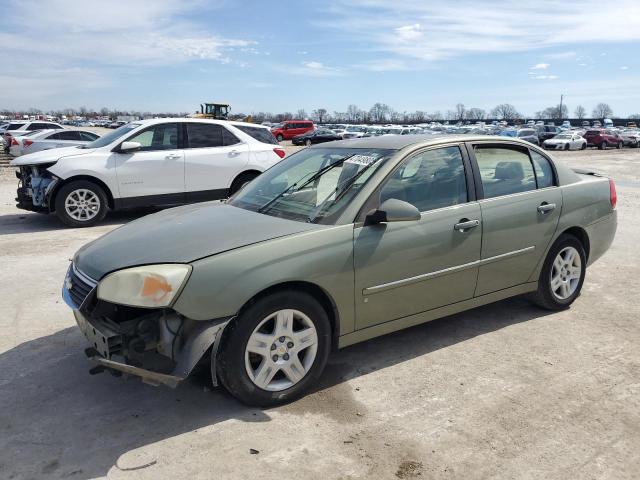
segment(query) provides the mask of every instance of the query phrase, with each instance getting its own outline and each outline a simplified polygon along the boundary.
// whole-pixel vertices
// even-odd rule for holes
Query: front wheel
[[[308,147],[312,146],[312,141],[309,139],[308,138],[305,142],[306,147]]]
[[[531,295],[532,301],[543,308],[550,310],[561,310],[570,306],[580,294],[586,271],[586,255],[583,245],[576,237],[566,234],[562,234],[551,248],[546,258],[539,278],[537,291]]]
[[[66,225],[72,227],[87,227],[95,225],[101,221],[105,216],[107,211],[107,198],[103,189],[95,183],[85,180],[73,181],[63,186],[57,194],[55,200],[55,209],[57,217]]]
[[[623,147],[623,142],[618,142],[617,147],[617,149],[622,149]]]
[[[569,144],[565,144],[564,150],[568,151],[570,149],[570,145]]]
[[[304,292],[285,290],[262,298],[251,304],[225,329],[216,363],[216,372],[222,383],[231,394],[247,405],[267,407],[285,403],[300,397],[316,384],[325,367],[330,350],[331,329],[326,311],[313,297]]]
[[[283,140],[283,136],[280,134],[278,134],[276,138],[278,142],[282,142]]]
[[[583,143],[581,147],[581,150],[585,150],[587,148],[587,144],[585,143]]]
[[[598,147],[601,150],[605,150],[607,145],[604,141],[600,143]]]

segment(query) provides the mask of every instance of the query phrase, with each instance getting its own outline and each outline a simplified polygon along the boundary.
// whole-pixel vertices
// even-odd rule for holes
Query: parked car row
[[[17,206],[22,209],[44,213],[54,212],[64,224],[76,227],[91,226],[102,220],[108,211],[141,206],[168,206],[229,197],[286,155],[267,127],[247,123],[185,118],[147,120],[129,123],[86,144],[47,151],[45,143],[64,141],[58,138],[49,140],[50,130],[43,134],[43,147],[37,152],[23,155],[11,161],[11,165],[18,167],[19,186],[17,192]],[[57,129],[58,133],[79,135],[83,138],[84,131]],[[23,148],[31,148],[36,142],[26,145],[22,141]],[[80,142],[75,139],[66,141]]]

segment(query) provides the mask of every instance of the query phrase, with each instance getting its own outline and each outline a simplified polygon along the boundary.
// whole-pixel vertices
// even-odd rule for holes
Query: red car
[[[623,147],[624,141],[622,137],[618,134],[609,130],[603,129],[592,129],[585,132],[584,137],[587,141],[587,146],[591,147],[596,146],[600,149],[603,150],[610,146],[621,149]]]
[[[287,120],[277,126],[272,128],[271,131],[278,141],[289,140],[295,136],[300,135],[315,129],[315,125],[312,121],[304,120]]]

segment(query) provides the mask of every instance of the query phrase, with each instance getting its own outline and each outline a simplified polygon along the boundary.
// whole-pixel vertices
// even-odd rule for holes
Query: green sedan
[[[81,248],[76,254],[64,282],[63,296],[90,345],[85,352],[94,363],[91,373],[106,371],[137,376],[149,384],[176,386],[199,364],[208,362],[214,385],[220,383],[244,403],[265,406],[291,401],[315,386],[333,350],[401,329],[524,293],[543,308],[557,310],[569,307],[580,294],[587,268],[611,246],[617,226],[615,186],[612,181],[595,173],[569,169],[537,147],[517,139],[477,136],[386,136],[334,142],[301,150],[272,167],[226,201],[195,204],[163,211],[134,221]]]

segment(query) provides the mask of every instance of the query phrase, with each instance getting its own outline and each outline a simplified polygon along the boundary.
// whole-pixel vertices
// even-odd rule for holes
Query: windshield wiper
[[[335,189],[316,207],[311,215],[307,218],[307,222],[312,223],[318,218],[329,198],[341,188],[343,189],[335,198],[332,203],[338,202],[349,190],[354,183],[371,167],[378,163],[378,160],[374,161],[367,165],[353,176],[344,181],[342,185],[337,185]]]
[[[310,177],[296,189],[293,189],[306,177],[304,176],[293,184],[288,187],[272,199],[267,202],[256,210],[258,213],[262,213],[274,203],[288,193],[295,193],[314,181],[325,173],[339,165],[341,165],[350,158],[357,154],[352,154],[322,168]]]

